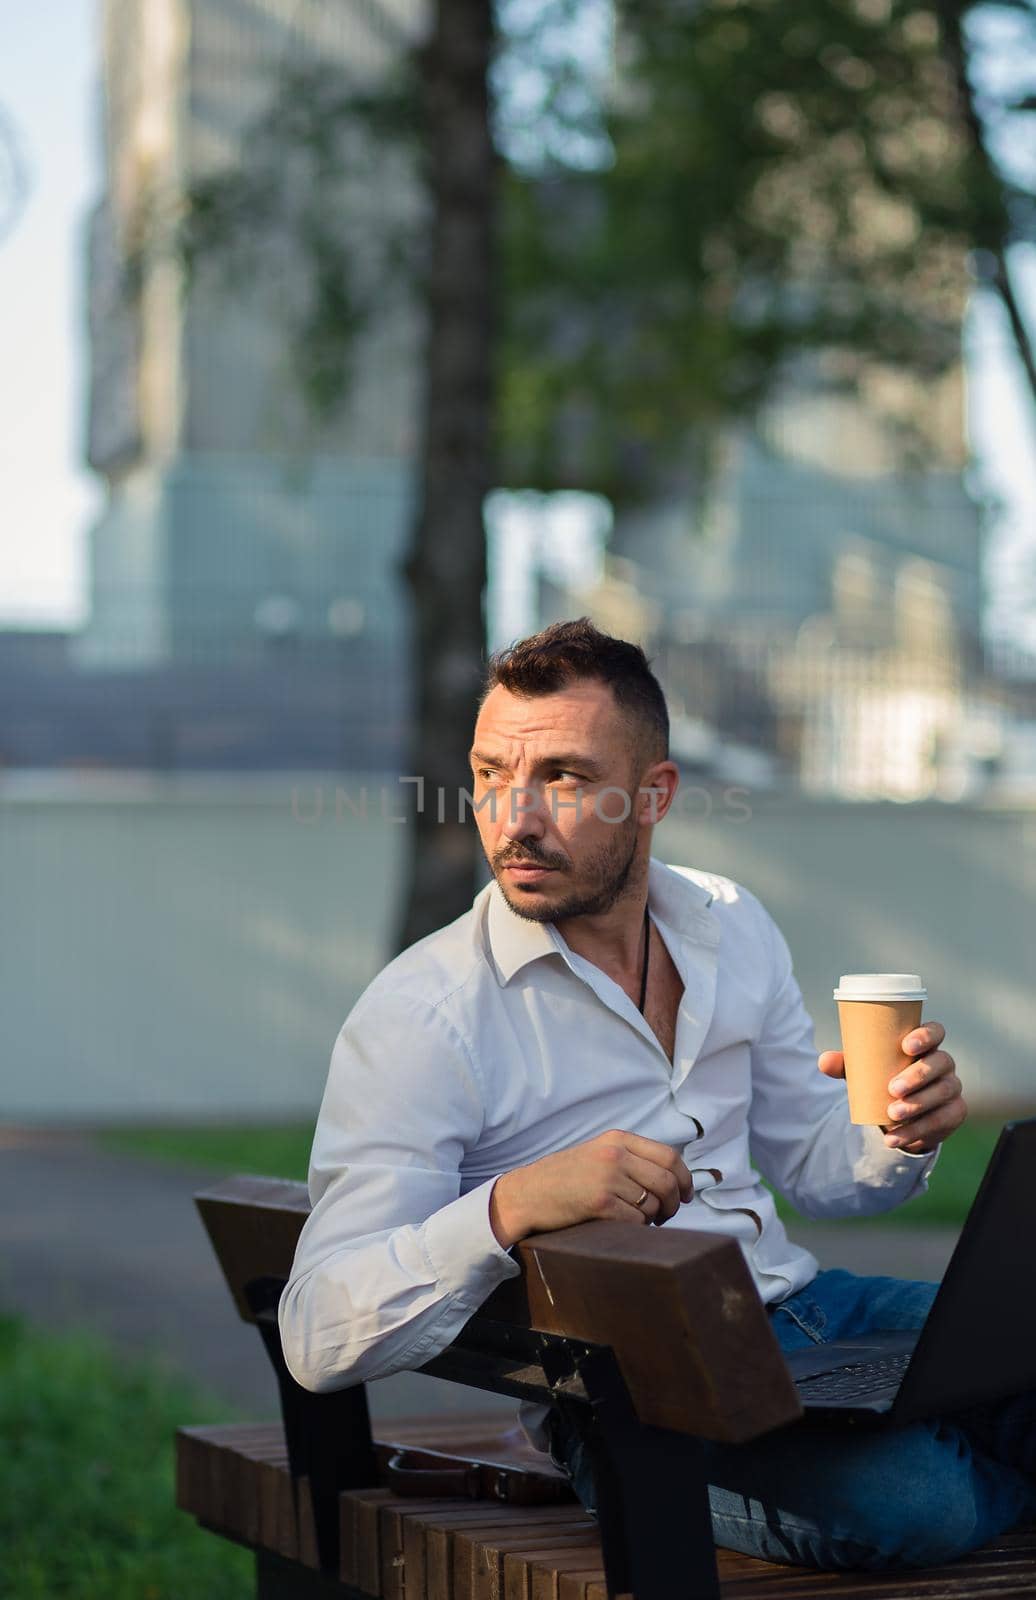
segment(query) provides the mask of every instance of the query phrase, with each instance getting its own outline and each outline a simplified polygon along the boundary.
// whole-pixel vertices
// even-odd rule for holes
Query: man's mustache
[[[494,866],[500,869],[512,864],[526,864],[546,867],[558,870],[563,868],[568,864],[562,859],[552,859],[544,856],[527,846],[520,850],[512,850],[499,853],[494,859]]]

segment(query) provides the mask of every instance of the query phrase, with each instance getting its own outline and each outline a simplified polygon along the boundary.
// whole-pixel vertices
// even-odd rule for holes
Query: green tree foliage
[[[958,362],[968,249],[997,250],[1032,226],[1032,199],[989,152],[986,128],[995,122],[995,94],[976,107],[968,74],[968,19],[990,7],[886,0],[618,0],[611,73],[580,55],[578,10],[567,0],[530,6],[504,0],[502,43],[494,72],[496,140],[505,158],[497,289],[495,477],[510,484],[595,488],[618,498],[647,491],[668,462],[691,459],[724,420],[752,412],[802,352],[825,351],[827,376],[850,387],[890,372],[927,382]],[[370,227],[351,222],[372,159],[424,180],[428,101],[421,91],[422,61],[415,56],[375,92],[316,62],[289,74],[246,146],[240,168],[201,180],[192,194],[184,238],[190,258],[241,262],[241,251],[278,233],[293,242],[282,258],[279,304],[294,321],[293,348],[301,387],[316,415],[331,415],[349,388],[353,344],[386,293],[421,290],[430,214],[418,203],[402,218],[387,207]],[[917,391],[900,391],[896,419],[906,449],[924,447],[911,407]],[[276,252],[264,244],[267,272],[277,281]],[[1014,10],[1036,21],[1030,0],[1018,0]],[[528,84],[543,84],[530,114]]]
[[[827,369],[848,385],[881,368],[927,381],[958,361],[965,256],[1001,191],[998,177],[968,139],[957,84],[932,7],[903,0],[750,0],[689,4],[679,0],[622,0],[617,17],[615,78],[605,124],[612,160],[595,173],[552,170],[510,181],[506,227],[501,434],[507,477],[517,481],[589,483],[614,495],[639,489],[662,454],[684,451],[718,422],[754,410],[797,355],[815,350],[840,353]]]

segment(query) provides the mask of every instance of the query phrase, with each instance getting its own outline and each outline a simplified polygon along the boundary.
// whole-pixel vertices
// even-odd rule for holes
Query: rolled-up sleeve
[[[462,1194],[461,1162],[480,1134],[483,1118],[482,1084],[463,1039],[436,1007],[377,980],[356,1005],[336,1040],[314,1138],[309,1174],[311,1213],[304,1224],[277,1314],[287,1368],[302,1386],[313,1391],[330,1390],[418,1366],[446,1347],[494,1286],[521,1269],[495,1238],[488,1216],[493,1177]]]
[[[926,1189],[939,1150],[918,1157],[888,1147],[879,1128],[851,1124],[844,1081],[827,1077],[818,1070],[813,1025],[795,978],[787,944],[770,915],[756,901],[770,955],[771,989],[760,1034],[752,1047],[752,1094],[749,1118],[752,1158],[762,1173],[806,1218],[862,1217],[886,1211]]]

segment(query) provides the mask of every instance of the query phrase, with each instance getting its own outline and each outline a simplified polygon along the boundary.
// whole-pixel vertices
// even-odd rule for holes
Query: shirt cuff
[[[489,1217],[490,1198],[496,1180],[496,1176],[431,1214],[424,1226],[424,1248],[437,1279],[445,1291],[478,1304],[505,1278],[520,1275],[521,1266],[501,1245],[492,1229]]]
[[[885,1144],[885,1136],[878,1126],[868,1125],[863,1128],[865,1158],[874,1171],[880,1173],[882,1183],[892,1188],[901,1183],[907,1188],[927,1189],[927,1179],[935,1165],[941,1150],[940,1144],[931,1152],[909,1153],[901,1149],[891,1148]]]

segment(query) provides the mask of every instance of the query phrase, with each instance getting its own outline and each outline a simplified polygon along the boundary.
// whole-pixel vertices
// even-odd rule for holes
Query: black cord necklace
[[[643,1016],[646,998],[649,966],[650,935],[649,908],[646,900],[644,916],[644,934],[645,942],[639,1003],[638,1009]]]

